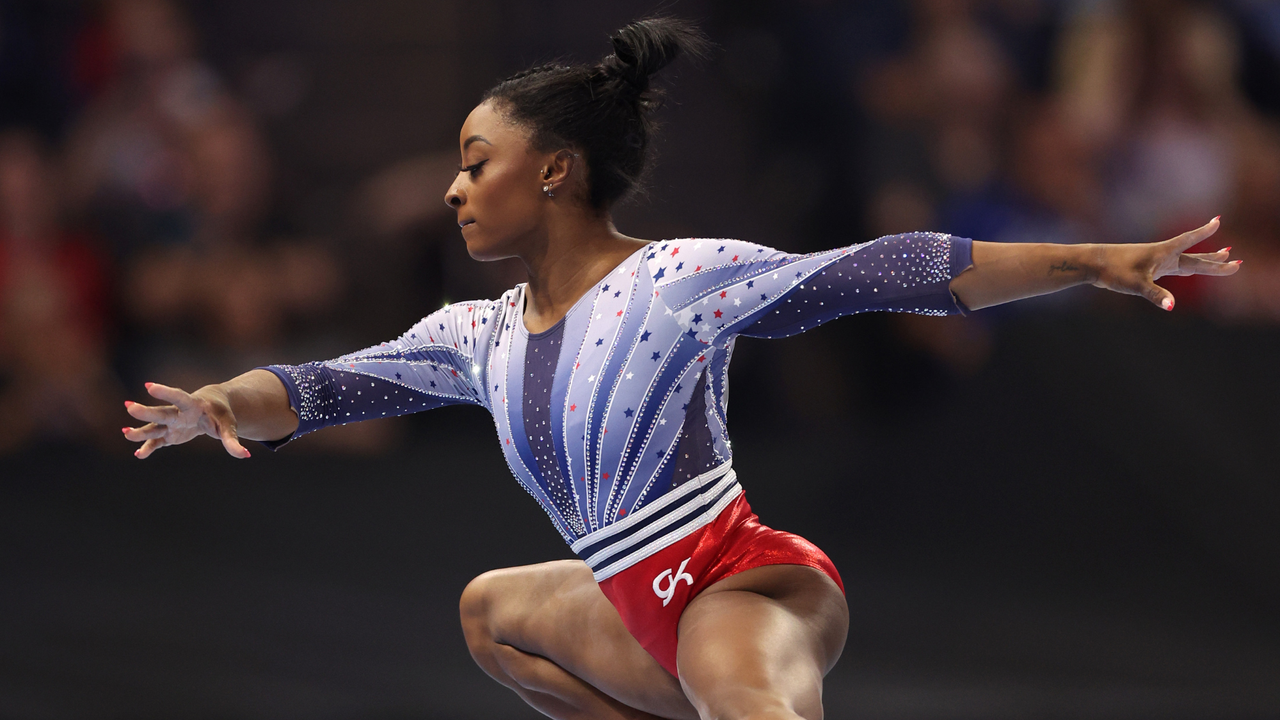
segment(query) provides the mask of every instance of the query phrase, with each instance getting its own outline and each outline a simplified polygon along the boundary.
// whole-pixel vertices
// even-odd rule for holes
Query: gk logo
[[[674,574],[671,569],[665,570],[654,579],[652,586],[655,593],[658,597],[663,599],[663,607],[667,606],[673,597],[678,583],[683,579],[689,586],[693,585],[693,579],[691,575],[684,572],[687,564],[691,559],[691,557],[684,560]],[[664,590],[662,585],[667,578],[671,578]]]

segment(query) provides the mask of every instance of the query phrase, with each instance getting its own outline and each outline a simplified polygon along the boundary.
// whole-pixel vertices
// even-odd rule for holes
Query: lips
[[[475,219],[468,219],[466,220],[460,220],[458,223],[459,227],[462,228],[475,223]]]

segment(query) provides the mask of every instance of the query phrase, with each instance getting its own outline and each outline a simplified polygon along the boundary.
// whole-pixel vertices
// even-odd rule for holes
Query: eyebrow
[[[473,135],[465,140],[463,144],[463,149],[464,151],[470,147],[475,142],[482,142],[488,145],[492,146],[492,143],[482,136],[480,135]]]

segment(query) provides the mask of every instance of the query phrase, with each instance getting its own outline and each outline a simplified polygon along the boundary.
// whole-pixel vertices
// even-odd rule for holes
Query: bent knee
[[[495,607],[501,595],[501,587],[504,583],[503,576],[506,570],[494,570],[483,573],[471,580],[464,589],[460,597],[459,606],[460,618],[466,640],[474,649],[475,643],[492,641],[494,628],[492,623]]]

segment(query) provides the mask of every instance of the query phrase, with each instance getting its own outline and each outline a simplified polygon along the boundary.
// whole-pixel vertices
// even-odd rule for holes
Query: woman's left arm
[[[1221,223],[1216,217],[1206,225],[1163,242],[1130,244],[1093,244],[1061,245],[1057,244],[972,242],[972,267],[950,281],[950,290],[966,308],[973,310],[1057,291],[1086,283],[1121,293],[1142,296],[1165,310],[1173,310],[1174,298],[1169,291],[1155,284],[1156,279],[1170,275],[1229,275],[1238,271],[1241,261],[1227,262],[1229,247],[1214,253],[1190,254],[1184,252],[1215,233]]]

